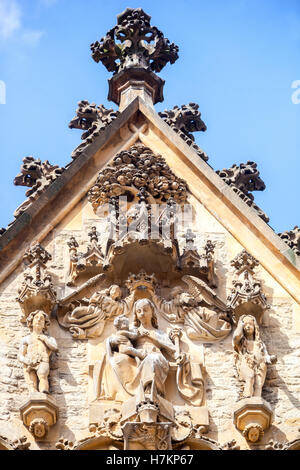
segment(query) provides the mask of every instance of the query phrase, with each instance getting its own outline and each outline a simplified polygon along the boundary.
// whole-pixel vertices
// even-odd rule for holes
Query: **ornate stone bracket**
[[[199,106],[195,103],[190,103],[187,105],[183,105],[180,107],[176,106],[170,110],[166,110],[162,112],[158,113],[161,118],[190,146],[191,146],[204,161],[208,161],[208,157],[204,151],[202,150],[195,144],[194,140],[193,132],[204,131],[207,129],[205,123],[201,119],[201,114],[198,110]]]
[[[260,177],[257,168],[257,163],[249,161],[246,164],[242,163],[239,165],[234,164],[231,168],[215,171],[239,196],[246,204],[254,209],[263,220],[267,223],[269,222],[269,218],[255,203],[253,194],[250,193],[253,191],[263,191],[265,188],[265,184]]]
[[[30,313],[36,310],[42,310],[49,315],[56,301],[56,293],[53,287],[52,280],[50,274],[46,272],[46,265],[52,258],[50,254],[38,243],[32,245],[29,250],[25,252],[23,258],[26,269],[23,282],[21,286],[17,300],[21,307],[23,314],[21,321],[24,322]]]
[[[71,156],[73,160],[77,158],[84,151],[116,118],[120,113],[112,109],[108,109],[103,105],[98,106],[94,103],[90,103],[87,101],[83,100],[78,103],[78,107],[76,111],[76,115],[69,124],[69,129],[80,129],[84,131],[81,138],[84,142],[77,147],[72,153]]]
[[[49,186],[63,173],[64,169],[56,165],[54,166],[50,164],[48,160],[42,163],[40,159],[36,159],[31,156],[26,156],[23,160],[20,172],[13,181],[16,186],[24,186],[32,188],[26,192],[27,200],[21,204],[14,214],[15,218],[19,217],[44,191]]]
[[[232,309],[237,317],[238,317],[244,314],[250,314],[255,316],[260,323],[264,310],[269,308],[266,298],[262,291],[261,282],[255,278],[254,269],[259,265],[259,261],[256,259],[245,250],[244,250],[231,261],[231,265],[235,271],[235,278],[233,281],[233,287],[230,294],[227,299],[228,307]]]
[[[234,410],[234,423],[238,430],[242,432],[247,441],[255,444],[263,435],[265,430],[267,430],[271,425],[273,417],[273,412],[268,403],[260,397],[253,397],[249,398],[246,398],[238,402],[238,403]]]
[[[296,255],[296,256],[300,256],[300,228],[296,225],[293,230],[289,231],[287,231],[278,234],[281,239],[284,240],[287,245],[293,250]]]
[[[54,425],[57,421],[58,417],[58,409],[54,400],[48,396],[42,393],[35,393],[30,395],[28,400],[20,407],[21,418],[25,426],[27,426],[34,437],[38,441],[44,439],[47,435],[49,428]]]

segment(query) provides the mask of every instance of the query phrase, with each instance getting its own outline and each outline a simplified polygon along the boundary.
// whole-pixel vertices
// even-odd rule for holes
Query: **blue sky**
[[[116,24],[116,15],[128,7],[142,7],[152,18],[152,24],[162,30],[165,36],[178,45],[180,58],[174,65],[167,65],[160,75],[166,82],[164,93],[166,101],[156,106],[157,111],[194,101],[198,103],[208,130],[204,133],[195,134],[196,142],[209,156],[209,163],[216,170],[230,167],[234,163],[255,160],[267,187],[265,191],[255,193],[256,203],[270,216],[270,225],[278,232],[291,229],[300,222],[299,198],[300,188],[300,104],[292,103],[292,83],[300,78],[300,0],[187,0],[142,1],[66,0],[0,0],[0,80],[6,83],[6,104],[0,104],[1,166],[2,174],[0,192],[1,207],[0,226],[6,226],[13,218],[13,212],[25,198],[25,188],[13,186],[13,179],[19,171],[22,158],[29,155],[63,166],[69,162],[71,152],[80,142],[80,131],[68,129],[68,123],[73,117],[79,100],[84,99],[111,107],[117,107],[107,101],[107,79],[111,76],[101,64],[95,64],[90,55],[90,44],[101,37]]]

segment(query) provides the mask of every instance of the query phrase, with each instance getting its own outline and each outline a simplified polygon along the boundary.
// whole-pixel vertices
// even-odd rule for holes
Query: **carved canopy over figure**
[[[158,329],[157,318],[155,306],[149,298],[143,298],[136,301],[133,307],[134,321],[133,320],[134,334],[132,330],[130,336],[132,347],[128,343],[130,334],[114,335],[108,338],[106,342],[106,352],[100,360],[96,362],[94,369],[95,398],[123,401],[136,395],[141,386],[145,393],[150,393],[154,384],[159,396],[165,396],[165,383],[173,360],[179,369],[177,376],[177,384],[180,394],[200,406],[203,398],[203,381],[199,365],[197,373],[195,368],[187,367],[189,360],[185,354],[179,353],[168,335]]]
[[[45,312],[39,310],[30,314],[27,319],[27,325],[31,330],[31,334],[23,338],[21,342],[18,358],[24,365],[24,377],[30,391],[38,391],[42,393],[49,393],[49,385],[48,378],[50,369],[49,360],[52,352],[56,352],[58,350],[56,340],[52,337],[45,334],[50,323],[48,316]]]
[[[268,364],[274,364],[277,360],[276,356],[268,354],[266,347],[262,340],[260,338],[259,328],[256,319],[251,315],[244,315],[240,317],[233,339],[233,345],[236,352],[236,365],[240,380],[244,383],[243,394],[243,398],[256,396],[260,397],[265,380]]]

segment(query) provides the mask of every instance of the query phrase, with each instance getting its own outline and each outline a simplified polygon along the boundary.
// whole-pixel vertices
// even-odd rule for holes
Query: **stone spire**
[[[178,58],[178,47],[165,38],[162,32],[150,24],[151,17],[140,8],[135,9],[127,8],[124,12],[117,16],[117,25],[113,28],[101,39],[91,45],[92,57],[97,63],[102,62],[108,71],[115,73],[109,81],[109,90],[108,99],[114,102],[120,106],[120,111],[126,107],[136,96],[140,96],[150,105],[163,101],[163,87],[165,82],[153,72],[160,72],[169,61],[172,65]]]

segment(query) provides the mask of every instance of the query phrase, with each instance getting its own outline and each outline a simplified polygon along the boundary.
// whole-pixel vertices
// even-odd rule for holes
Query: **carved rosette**
[[[231,265],[234,269],[234,274],[235,278],[232,283],[233,285],[231,292],[227,299],[228,303],[228,307],[234,310],[236,315],[248,314],[248,313],[253,315],[260,321],[264,310],[269,308],[266,298],[262,291],[261,282],[255,278],[255,274],[254,269],[259,266],[259,261],[245,250],[244,250],[231,261]]]
[[[21,418],[25,426],[27,426],[34,437],[36,441],[42,440],[46,437],[49,429],[52,426],[57,422],[58,416],[58,409],[54,400],[48,396],[40,393],[36,393],[31,395],[27,401],[20,407]]]
[[[23,314],[21,321],[24,323],[28,315],[36,310],[42,310],[50,315],[52,309],[56,302],[56,293],[53,287],[51,275],[46,272],[46,265],[52,258],[50,254],[38,243],[31,246],[30,249],[25,252],[23,259],[26,269],[24,273],[24,279],[21,286],[17,300],[21,307]]]
[[[217,174],[223,179],[225,183],[229,185],[248,206],[253,208],[263,220],[267,223],[269,222],[269,217],[255,204],[254,200],[253,191],[261,191],[265,190],[265,184],[260,177],[260,173],[257,169],[257,163],[249,161],[246,164],[242,163],[238,165],[234,164],[231,168],[216,171]]]

